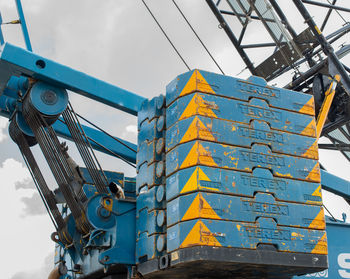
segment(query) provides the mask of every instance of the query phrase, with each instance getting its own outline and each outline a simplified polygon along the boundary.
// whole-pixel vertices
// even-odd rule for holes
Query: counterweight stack
[[[262,78],[252,77],[246,81],[202,71],[195,70],[179,76],[167,86],[165,114],[166,118],[165,159],[160,146],[164,136],[159,134],[158,142],[153,138],[140,136],[156,130],[155,121],[140,114],[137,188],[139,194],[137,201],[139,228],[138,251],[145,251],[137,256],[138,269],[145,277],[162,278],[168,274],[172,278],[222,277],[243,276],[247,278],[288,278],[297,275],[315,272],[327,268],[327,241],[325,229],[325,220],[322,203],[313,95],[306,94],[268,86]],[[156,110],[153,100],[144,102],[143,106]],[[164,178],[166,187],[166,202],[159,198],[164,196]],[[147,168],[147,172],[142,172],[142,168]],[[143,213],[144,207],[149,209]],[[165,116],[160,116],[159,121]],[[142,235],[147,235],[147,240]]]

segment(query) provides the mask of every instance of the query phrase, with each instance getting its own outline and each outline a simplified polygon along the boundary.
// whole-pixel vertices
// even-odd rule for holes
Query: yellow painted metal
[[[335,75],[334,79],[325,93],[325,98],[320,110],[319,114],[317,118],[316,128],[317,134],[317,139],[319,139],[329,111],[334,97],[337,84],[340,80],[340,76],[339,75]]]

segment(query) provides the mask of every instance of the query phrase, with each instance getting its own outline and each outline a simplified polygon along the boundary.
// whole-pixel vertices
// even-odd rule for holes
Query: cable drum
[[[23,104],[23,111],[33,111],[38,113],[41,115],[48,125],[52,125],[66,108],[68,104],[68,92],[64,89],[52,86],[43,82],[36,82],[32,87],[25,98]]]
[[[23,117],[22,113],[18,112],[9,125],[9,134],[11,138],[14,142],[18,144],[18,137],[19,133],[22,133],[28,144],[31,147],[37,144],[37,141],[32,131],[25,121]]]

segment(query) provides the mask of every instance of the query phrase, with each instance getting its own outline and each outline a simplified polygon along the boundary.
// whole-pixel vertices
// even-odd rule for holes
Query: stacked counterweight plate
[[[324,215],[322,204],[313,98],[311,95],[269,87],[262,78],[253,77],[245,81],[197,70],[178,76],[167,88],[166,134],[167,245],[172,266],[182,266],[197,260],[209,269],[214,268],[230,274],[242,275],[242,270],[246,272],[245,278],[249,278],[249,272],[266,274],[271,278],[287,278],[292,275],[321,270],[327,267],[327,245]],[[202,266],[196,272],[205,274]]]
[[[137,191],[136,214],[136,240],[136,263],[141,264],[156,259],[165,253],[166,243],[166,223],[165,184],[165,155],[164,151],[165,147],[165,97],[161,95],[150,100],[146,100],[143,104],[138,114],[138,141],[137,164],[136,193]]]
[[[147,199],[158,206],[163,213],[157,227],[158,215],[155,211],[149,216],[139,208],[140,215],[147,223],[142,230],[148,232],[148,255],[146,260],[140,261],[139,270],[145,278],[163,278],[167,276],[174,278],[211,278],[215,277],[238,278],[290,278],[294,275],[316,272],[327,268],[327,243],[321,191],[313,96],[297,92],[267,86],[265,81],[258,77],[242,80],[198,70],[194,70],[179,76],[167,86],[166,103],[163,114],[166,125],[166,132],[161,134],[165,148],[160,158],[152,161],[159,161],[159,171],[156,163],[154,170],[148,167],[147,178],[139,177],[144,159],[138,161],[138,174],[137,178],[139,191],[138,204],[146,204],[142,196],[147,190]],[[139,136],[139,151],[145,137]],[[157,237],[162,241],[157,246]],[[167,200],[163,199],[163,189]],[[138,154],[138,158],[147,156]],[[157,208],[153,204],[148,208]],[[162,219],[165,214],[166,222]]]

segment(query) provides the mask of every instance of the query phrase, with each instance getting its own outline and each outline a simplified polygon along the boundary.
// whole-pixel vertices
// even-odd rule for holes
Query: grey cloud
[[[15,182],[15,188],[16,190],[23,189],[35,189],[35,186],[33,181],[30,177],[29,179],[27,179],[23,181],[19,182]]]
[[[26,279],[30,278],[43,279],[47,279],[49,274],[53,268],[54,264],[53,265],[54,259],[54,252],[51,253],[45,257],[43,265],[39,269],[32,271],[24,271],[18,272],[11,277],[10,279]]]
[[[34,216],[46,214],[46,210],[42,201],[38,193],[36,192],[34,192],[31,197],[25,197],[21,198],[21,201],[24,203],[25,207],[23,210],[23,217],[26,216]]]

